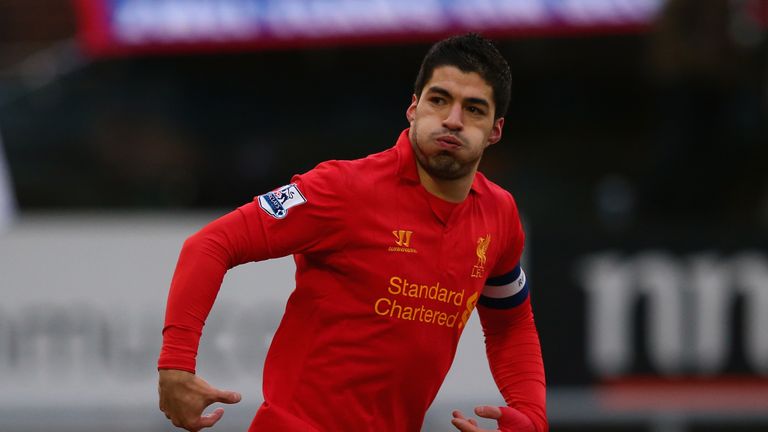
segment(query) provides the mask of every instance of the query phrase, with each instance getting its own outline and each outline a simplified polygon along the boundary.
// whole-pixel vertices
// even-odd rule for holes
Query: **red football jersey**
[[[261,196],[238,210],[245,232],[237,242],[245,252],[227,259],[224,266],[294,254],[296,265],[296,285],[267,356],[264,371],[264,401],[249,431],[419,431],[425,414],[450,368],[461,333],[490,277],[502,281],[491,285],[525,282],[518,265],[525,239],[513,197],[477,172],[468,198],[456,205],[431,195],[419,182],[416,163],[406,129],[393,148],[360,160],[324,162],[305,174],[294,176],[291,184]],[[174,312],[172,287],[160,367],[193,370],[199,332],[179,312]],[[216,291],[193,300],[212,304]],[[174,285],[184,284],[183,276],[174,276]],[[515,302],[524,301],[522,289]]]

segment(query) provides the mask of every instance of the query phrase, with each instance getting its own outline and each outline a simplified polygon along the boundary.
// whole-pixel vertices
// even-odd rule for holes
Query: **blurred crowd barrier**
[[[533,302],[542,339],[549,383],[549,412],[554,431],[609,430],[694,431],[701,424],[718,431],[758,431],[768,426],[768,344],[766,340],[768,297],[768,255],[758,247],[728,252],[674,252],[674,248],[641,249],[628,254],[612,247],[556,247],[536,231],[534,224],[526,260],[533,286]],[[101,430],[150,431],[171,430],[156,406],[156,364],[167,292],[181,243],[216,214],[154,213],[60,213],[27,215],[0,237],[0,286],[3,300],[0,304],[0,430],[14,432],[42,430],[89,431]],[[236,389],[244,394],[243,403],[228,409],[219,431],[244,430],[261,401],[261,371],[266,352],[293,285],[293,261],[287,258],[239,266],[228,273],[203,335],[197,372],[219,387]],[[474,317],[464,334],[454,365],[425,422],[424,431],[448,431],[451,409],[470,410],[476,404],[503,403],[489,373],[479,324]]]

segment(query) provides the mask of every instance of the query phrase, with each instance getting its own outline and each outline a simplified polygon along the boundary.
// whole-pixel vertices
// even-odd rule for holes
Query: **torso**
[[[297,271],[295,292],[290,297],[283,321],[274,339],[265,367],[265,396],[269,402],[287,408],[320,430],[419,431],[426,411],[434,398],[452,362],[459,338],[503,246],[499,210],[493,205],[494,195],[471,193],[465,201],[454,206],[434,200],[421,185],[393,175],[386,167],[397,163],[397,153],[392,149],[365,159],[350,162],[346,169],[360,181],[349,195],[349,217],[343,237],[345,242],[334,250],[319,254],[296,255]]]

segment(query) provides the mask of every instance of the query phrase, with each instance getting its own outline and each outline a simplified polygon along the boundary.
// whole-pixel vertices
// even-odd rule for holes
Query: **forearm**
[[[522,304],[509,309],[494,309],[478,304],[478,310],[485,335],[487,355],[494,379],[508,406],[516,409],[528,416],[535,426],[538,432],[548,431],[546,416],[546,390],[544,370],[539,339],[533,318],[530,300],[526,299]]]
[[[241,211],[237,210],[211,223],[194,235],[187,239],[182,248],[172,281],[167,303],[162,347],[158,363],[159,369],[179,369],[194,373],[196,356],[200,337],[207,317],[213,305],[225,274],[229,268],[251,260],[255,257],[244,216]]]

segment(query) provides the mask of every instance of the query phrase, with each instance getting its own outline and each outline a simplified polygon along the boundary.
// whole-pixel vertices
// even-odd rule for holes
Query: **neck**
[[[459,203],[465,200],[469,193],[474,179],[476,168],[472,170],[470,174],[460,178],[452,180],[437,179],[432,176],[418,163],[416,163],[420,182],[425,189],[430,193],[448,202]]]

